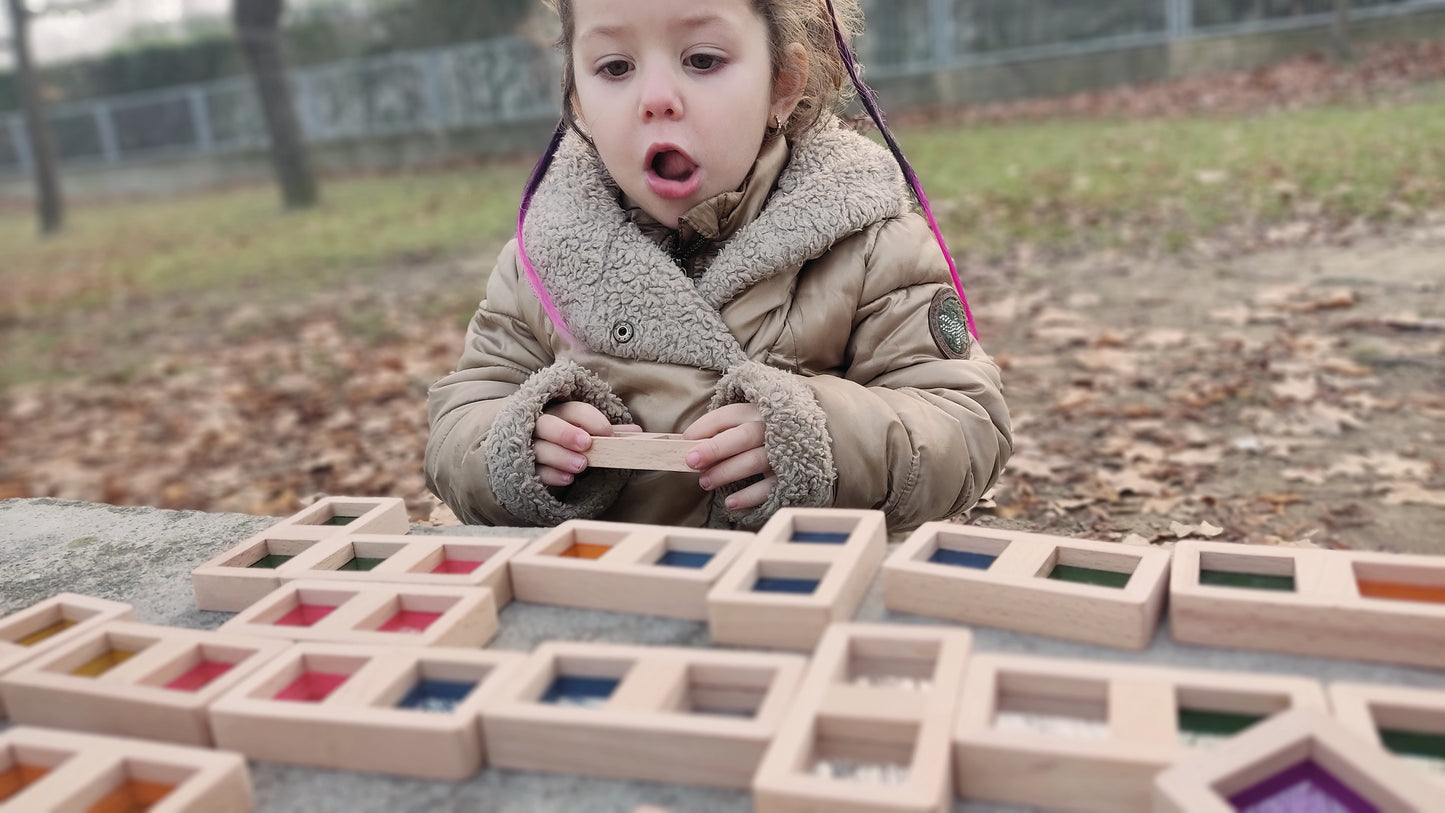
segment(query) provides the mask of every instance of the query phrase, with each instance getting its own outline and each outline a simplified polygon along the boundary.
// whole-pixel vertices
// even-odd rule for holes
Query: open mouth
[[[664,181],[679,182],[685,182],[697,171],[698,165],[688,156],[679,150],[673,149],[659,149],[652,157],[650,164],[651,171]]]

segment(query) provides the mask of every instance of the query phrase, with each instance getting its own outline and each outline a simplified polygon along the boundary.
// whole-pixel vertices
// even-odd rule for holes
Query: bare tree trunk
[[[20,95],[33,175],[36,188],[36,204],[40,233],[47,235],[59,232],[64,224],[64,205],[59,180],[56,156],[39,80],[30,50],[28,30],[30,15],[22,0],[7,0],[11,23],[11,34],[15,65],[15,75]]]
[[[282,43],[279,24],[284,8],[283,0],[233,0],[232,12],[240,45],[254,78],[269,136],[271,161],[287,209],[299,209],[314,206],[319,196],[317,185],[309,164],[306,147],[295,109]]]
[[[1352,51],[1349,34],[1352,5],[1352,0],[1334,0],[1334,16],[1331,29],[1331,48],[1334,59],[1338,62],[1346,62],[1352,58]]]

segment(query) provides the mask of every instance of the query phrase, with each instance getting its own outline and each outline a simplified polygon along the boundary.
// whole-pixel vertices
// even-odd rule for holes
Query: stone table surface
[[[276,517],[178,511],[43,499],[0,500],[0,618],[65,591],[132,603],[139,622],[203,629],[217,628],[230,614],[198,611],[188,575],[197,565],[280,520]],[[251,771],[259,811],[554,811],[631,811],[642,808],[688,811],[750,811],[748,792],[577,777],[486,768],[465,782],[424,781],[252,762]],[[1196,668],[1238,670],[1303,675],[1327,682],[1344,680],[1445,688],[1445,672],[1349,661],[1174,644],[1164,622],[1148,650],[1131,652],[981,627],[973,628],[975,650],[1020,653]],[[709,646],[704,623],[512,602],[500,612],[501,631],[489,647],[526,652],[545,640],[600,641],[650,645]],[[945,622],[887,611],[882,604],[881,580],[875,579],[856,619],[914,624],[940,624]],[[535,537],[539,529],[415,526],[411,533],[480,536]],[[959,801],[956,811],[1010,810],[1003,807]]]

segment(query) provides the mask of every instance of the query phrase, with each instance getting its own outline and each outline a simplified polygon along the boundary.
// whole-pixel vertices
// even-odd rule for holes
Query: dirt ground
[[[1445,215],[1406,230],[1314,240],[1285,226],[1266,236],[1279,246],[1235,257],[1224,242],[1163,258],[1096,255],[1065,261],[1029,259],[963,269],[984,344],[1001,364],[1015,425],[1016,449],[998,489],[965,520],[981,525],[1165,546],[1186,535],[1244,542],[1445,553],[1445,264]],[[491,256],[407,267],[319,300],[210,309],[193,302],[157,303],[124,319],[90,317],[64,329],[76,356],[99,365],[107,350],[139,351],[148,361],[118,373],[0,393],[0,497],[49,496],[123,504],[284,515],[321,493],[404,496],[416,521],[447,521],[421,479],[426,386],[449,370],[460,350],[461,325],[434,303],[480,287]]]
[[[1289,245],[1235,257],[1222,244],[1184,258],[1149,259],[1096,256],[1061,264],[1029,263],[1010,275],[985,272],[973,295],[984,343],[1002,364],[1015,424],[1016,451],[992,502],[972,517],[981,524],[1165,545],[1185,535],[1256,543],[1445,553],[1445,326],[1445,217],[1408,230],[1308,244],[1283,227],[1269,237]]]

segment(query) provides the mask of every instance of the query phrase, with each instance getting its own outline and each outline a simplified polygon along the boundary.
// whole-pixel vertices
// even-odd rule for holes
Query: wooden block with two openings
[[[482,707],[484,734],[489,761],[495,767],[731,788],[748,788],[763,754],[794,698],[807,660],[796,654],[552,641],[537,646],[520,673]]]
[[[1,677],[0,692],[13,719],[19,723],[203,746],[213,745],[207,708],[218,696],[261,665],[280,654],[290,644],[280,640],[113,620],[90,630]]]
[[[135,615],[130,604],[69,593],[61,593],[0,619],[0,676],[59,646],[63,646],[108,621],[132,619]],[[0,697],[0,719],[7,713]]]
[[[891,610],[1129,649],[1143,649],[1151,642],[1164,606],[1171,558],[1167,550],[996,529],[982,529],[944,521],[921,525],[883,563],[884,605]]]
[[[969,661],[953,739],[956,793],[965,798],[1050,809],[1114,811],[1149,810],[1155,774],[1190,754],[1207,749],[1279,711],[1296,708],[1328,710],[1325,694],[1319,683],[1302,677],[1240,672],[1176,669],[1106,662],[976,652]]]
[[[753,782],[754,808],[763,813],[821,810],[864,813],[944,811],[952,809],[952,728],[972,634],[959,628],[850,623],[832,624],[816,649],[797,698],[760,765]]]
[[[16,726],[0,733],[0,808],[17,811],[121,811],[144,810],[154,813],[249,813],[253,808],[253,797],[247,763],[239,754],[125,738]]]
[[[506,682],[526,657],[521,653],[442,647],[386,647],[338,644],[304,643],[294,646],[218,699],[210,709],[218,747],[238,751],[254,759],[354,771],[445,780],[460,780],[475,774],[486,761],[479,713],[487,698]]]
[[[511,578],[516,597],[520,601],[704,621],[707,617],[707,596],[711,587],[755,537],[742,532],[579,520],[565,522],[533,541],[510,559]]]
[[[237,612],[282,585],[278,571],[282,565],[320,543],[358,533],[389,534],[406,534],[410,528],[404,501],[398,498],[326,497],[205,562],[192,571],[191,578],[199,610]]]
[[[1398,760],[1357,737],[1321,709],[1298,709],[1280,714],[1232,738],[1225,747],[1188,757],[1157,775],[1153,808],[1160,813],[1229,813],[1233,811],[1426,811],[1440,810],[1443,798],[1439,788]]]
[[[408,646],[443,646],[482,647],[498,632],[497,610],[491,590],[486,587],[444,587],[373,582],[342,583],[335,581],[291,581],[235,615],[219,628],[224,632],[292,640]]]
[[[708,593],[708,620],[712,643],[769,648],[812,650],[832,622],[852,620],[886,552],[887,534],[883,512],[868,510],[788,508],[777,511],[758,532],[757,538]]]
[[[1183,539],[1175,548],[1170,591],[1170,626],[1173,637],[1180,642],[1445,668],[1445,557],[1371,552],[1251,546]]]
[[[1329,693],[1335,718],[1347,729],[1362,740],[1386,751],[1416,769],[1436,784],[1441,799],[1445,799],[1445,688],[1432,689],[1347,682],[1330,684]]]

